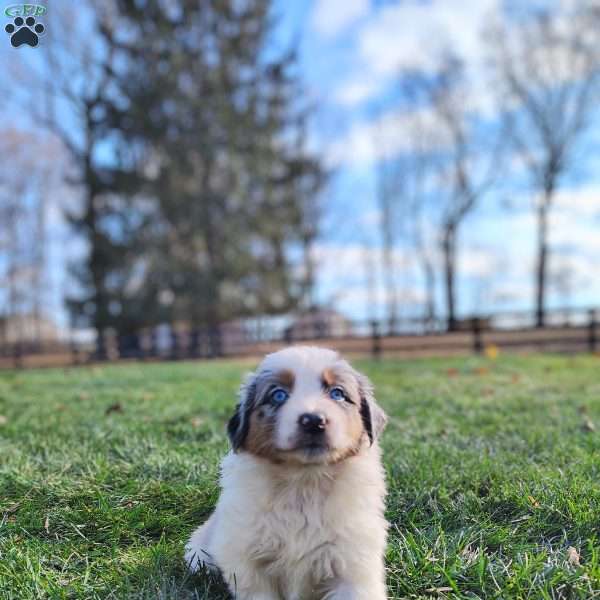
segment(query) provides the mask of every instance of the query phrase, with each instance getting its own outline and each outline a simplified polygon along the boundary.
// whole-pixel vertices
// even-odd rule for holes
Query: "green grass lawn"
[[[443,360],[358,362],[376,384],[378,398],[391,417],[382,439],[389,486],[387,515],[391,525],[387,557],[389,598],[582,599],[600,598],[600,357],[502,357],[495,362],[472,358]],[[227,448],[224,426],[233,408],[239,379],[250,364],[214,362],[210,363],[143,364],[0,373],[0,599],[59,598],[103,598],[227,599],[220,582],[187,577],[182,558],[183,546],[192,529],[205,519],[217,501],[218,461]]]

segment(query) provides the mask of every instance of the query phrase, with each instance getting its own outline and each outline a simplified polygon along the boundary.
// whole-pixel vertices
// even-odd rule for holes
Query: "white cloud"
[[[556,206],[557,212],[563,213],[574,214],[597,221],[596,226],[600,226],[600,185],[590,185],[585,187],[561,190],[556,197]],[[600,244],[600,234],[597,238]]]
[[[363,286],[357,286],[352,288],[346,288],[340,291],[336,296],[336,301],[340,303],[342,310],[345,314],[359,314],[364,313],[364,307],[374,301],[375,307],[380,314],[385,314],[385,308],[391,304],[392,298],[386,290],[380,287],[375,288],[372,292]],[[413,288],[402,288],[396,291],[395,300],[400,306],[417,306],[425,302],[425,294],[421,288],[411,287]]]
[[[312,16],[312,24],[315,30],[321,35],[325,37],[334,37],[369,13],[369,0],[317,0],[315,6]]]
[[[597,303],[600,296],[600,280],[598,276],[597,258],[600,254],[600,183],[579,188],[566,188],[558,193],[555,205],[550,215],[549,239],[550,247],[548,283],[548,299],[551,304]],[[476,230],[466,230],[466,237],[486,240],[491,248],[491,254],[497,258],[495,271],[490,272],[490,300],[499,308],[510,306],[518,308],[531,308],[534,296],[534,275],[536,267],[536,222],[530,195],[517,198],[514,205],[521,207],[520,211],[480,218]],[[466,249],[460,258],[469,256]],[[472,268],[477,271],[478,265],[473,263]],[[480,264],[481,269],[485,270],[485,264]],[[472,245],[472,239],[464,241]]]
[[[478,218],[476,227],[464,227],[461,243],[458,268],[458,306],[460,311],[530,310],[534,299],[534,275],[536,264],[536,222],[529,197],[523,196],[514,203],[522,209],[518,212],[492,212]],[[550,247],[548,301],[553,306],[597,303],[600,296],[600,280],[598,276],[597,258],[600,254],[600,184],[579,188],[566,188],[559,193],[550,220]],[[355,243],[322,243],[317,245],[314,256],[318,267],[320,296],[354,318],[362,318],[373,314],[383,318],[390,301],[385,285],[381,249],[375,245],[365,246]],[[422,273],[414,252],[399,248],[393,255],[399,304],[403,310],[418,311],[424,300]],[[432,257],[436,265],[438,308],[442,307],[443,294],[441,274],[441,263],[438,245],[431,241]],[[361,221],[376,228],[380,219],[379,211],[372,209],[364,214]]]
[[[429,142],[437,147],[444,143],[443,133],[435,128],[434,117],[430,110],[426,108],[422,108],[409,112],[405,110],[391,110],[372,120],[355,122],[347,132],[327,145],[324,150],[324,155],[329,164],[333,166],[338,166],[342,164],[369,164],[383,158],[391,157],[403,150],[409,150],[411,141],[408,136],[410,132],[414,132],[418,122],[422,131],[436,131],[435,137],[430,136]],[[424,148],[427,140],[423,137],[421,141]]]
[[[381,81],[377,78],[361,78],[354,80],[350,80],[341,85],[334,93],[334,100],[341,105],[352,107],[376,95],[381,89]]]
[[[364,280],[366,271],[372,265],[378,265],[381,260],[381,249],[377,247],[354,244],[316,244],[313,256],[323,278],[332,280],[336,279],[341,280],[342,276],[349,280]],[[410,269],[414,263],[412,257],[403,250],[398,250],[393,253],[392,262],[396,269],[405,270]]]
[[[467,248],[460,254],[459,265],[459,273],[461,277],[463,276],[479,278],[483,278],[492,276],[498,270],[501,260],[499,256],[491,248]]]
[[[316,244],[313,256],[317,269],[322,298],[327,302],[332,302],[346,313],[355,316],[365,315],[370,304],[374,303],[373,310],[381,316],[386,315],[386,308],[391,302],[390,292],[386,284],[388,277],[385,272],[381,247],[375,246],[363,246],[359,244],[322,244]],[[425,299],[422,268],[412,248],[398,248],[392,254],[392,261],[396,293],[395,298],[400,306],[414,310],[423,304]],[[500,269],[501,260],[493,248],[469,246],[459,256],[458,274],[461,280],[479,281],[482,286],[493,281]],[[442,263],[437,245],[431,244],[431,258],[439,275]],[[370,218],[376,218],[376,212],[372,211]]]
[[[487,20],[498,10],[501,0],[480,0],[476,1],[454,0],[435,0],[428,2],[408,0],[386,6],[369,18],[357,34],[357,53],[355,74],[343,83],[334,95],[335,99],[342,104],[348,105],[360,103],[380,90],[394,77],[400,68],[412,68],[428,71],[435,67],[436,59],[443,50],[449,49],[461,56],[472,66],[479,65],[483,54],[481,40],[482,30]]]

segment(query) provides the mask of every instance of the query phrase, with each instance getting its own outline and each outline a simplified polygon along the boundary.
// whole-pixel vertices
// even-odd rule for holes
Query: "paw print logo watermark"
[[[46,13],[46,7],[41,5],[29,4],[17,4],[8,6],[4,11],[5,16],[13,20],[5,26],[5,31],[10,37],[10,42],[13,47],[17,48],[24,45],[35,47],[39,44],[39,37],[45,33],[45,25],[38,20]]]

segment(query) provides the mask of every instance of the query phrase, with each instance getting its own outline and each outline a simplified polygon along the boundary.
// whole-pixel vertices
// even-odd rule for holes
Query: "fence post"
[[[381,337],[379,325],[377,321],[373,320],[371,323],[371,332],[372,346],[371,350],[373,358],[379,359],[381,355]]]
[[[481,354],[483,351],[483,344],[481,326],[481,319],[478,317],[472,317],[473,349],[476,354]]]
[[[598,325],[597,311],[594,309],[589,310],[588,336],[588,341],[589,351],[592,353],[596,352],[598,345],[597,325]]]
[[[98,329],[96,336],[96,341],[94,355],[94,359],[99,361],[103,361],[108,359],[107,346],[107,341],[105,337],[105,329]]]
[[[170,360],[177,360],[180,358],[179,353],[180,348],[179,347],[180,341],[180,337],[178,332],[172,325],[170,331]]]
[[[19,369],[23,368],[22,354],[23,356],[22,348],[22,344],[19,339],[13,346],[13,362],[14,368]]]
[[[214,326],[210,326],[208,334],[209,336],[209,358],[220,358],[223,354],[223,339],[221,327],[218,325]]]
[[[190,332],[189,343],[188,354],[190,358],[194,359],[199,357],[200,351],[200,332],[195,328]]]
[[[314,324],[315,329],[316,339],[320,340],[326,338],[328,333],[326,323],[324,319],[318,319]]]
[[[79,363],[79,356],[78,347],[73,338],[72,333],[69,338],[69,346],[71,357],[71,361],[73,365],[78,365]]]

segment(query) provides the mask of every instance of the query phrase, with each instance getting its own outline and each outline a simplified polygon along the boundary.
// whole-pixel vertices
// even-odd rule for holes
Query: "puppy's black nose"
[[[299,418],[299,424],[303,430],[307,433],[315,434],[324,432],[326,425],[326,420],[325,416],[319,413],[303,413]]]

